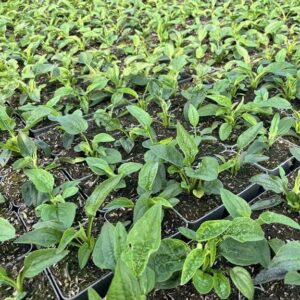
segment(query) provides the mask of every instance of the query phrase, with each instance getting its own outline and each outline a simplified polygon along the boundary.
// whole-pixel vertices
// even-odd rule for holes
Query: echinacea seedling
[[[169,164],[168,171],[171,174],[178,174],[181,179],[181,187],[189,193],[193,193],[196,197],[201,198],[205,192],[212,193],[216,193],[221,183],[217,180],[219,167],[218,162],[214,157],[204,157],[195,165],[195,161],[199,151],[198,146],[193,136],[190,135],[178,121],[176,128],[177,128],[177,132],[176,141],[172,141],[166,144],[159,144],[150,147],[150,152],[156,157],[164,162]],[[181,151],[181,153],[176,147],[177,143]]]
[[[21,300],[26,298],[27,293],[24,289],[24,282],[28,279],[33,278],[40,274],[46,269],[51,266],[57,263],[61,260],[68,254],[68,250],[57,252],[57,249],[53,248],[54,249],[47,249],[35,250],[25,257],[24,261],[23,266],[20,270],[16,278],[12,278],[4,268],[0,266],[0,285],[8,286],[14,289],[13,296],[12,298],[5,298],[10,299]]]
[[[93,235],[93,227],[95,218],[98,210],[107,197],[119,184],[123,175],[117,175],[106,180],[96,187],[92,194],[90,195],[85,204],[85,213],[88,219],[87,223],[83,224],[80,223],[78,228],[73,228],[71,223],[70,210],[61,210],[59,214],[54,211],[54,213],[48,210],[46,216],[50,218],[43,222],[36,224],[33,231],[28,232],[24,234],[15,241],[17,243],[33,244],[44,247],[49,247],[58,244],[57,253],[63,253],[68,246],[72,246],[78,248],[78,259],[80,268],[84,268],[88,261],[93,251],[95,244],[95,238]],[[74,205],[76,207],[74,203],[69,203]]]
[[[55,188],[54,177],[51,173],[43,169],[37,168],[24,170],[24,172],[30,181],[25,183],[22,187],[22,195],[27,205],[34,205],[38,216],[40,217],[42,222],[52,221],[62,223],[66,229],[73,224],[77,207],[76,203],[68,202],[65,200],[75,195],[79,191],[77,186],[80,181],[68,181]]]
[[[229,169],[232,174],[236,175],[241,168],[246,164],[252,164],[263,161],[269,158],[261,154],[264,148],[260,144],[254,141],[259,133],[263,127],[263,123],[261,122],[249,128],[240,135],[237,140],[236,147],[237,147],[236,152],[232,158],[222,164],[219,169],[220,172]]]
[[[286,117],[285,117],[281,119],[279,113],[276,113],[272,119],[270,126],[270,127],[265,130],[265,134],[261,135],[258,140],[259,141],[263,143],[265,148],[268,149],[274,144],[279,137],[283,136],[288,134],[293,125],[293,121],[292,118]]]
[[[261,174],[253,176],[250,180],[253,183],[260,185],[267,191],[271,191],[277,194],[283,195],[287,202],[288,207],[293,211],[300,212],[300,171],[298,171],[293,186],[290,185],[288,177],[287,178],[284,171],[281,167],[279,171],[279,176],[277,176],[266,174]]]
[[[102,146],[106,143],[110,143],[116,140],[110,135],[106,133],[101,133],[94,136],[94,137],[90,142],[84,141],[83,141],[74,147],[75,152],[82,152],[88,157],[92,157],[101,158],[107,162],[109,164],[115,164],[121,162],[122,158],[121,153],[117,150],[113,148],[106,147]]]
[[[156,140],[156,135],[154,130],[151,126],[153,122],[152,118],[148,113],[138,106],[131,105],[126,107],[130,114],[138,121],[142,128],[136,127],[130,129],[129,135],[133,137],[136,135],[140,135],[149,138],[152,144],[155,144]]]
[[[246,269],[240,266],[247,266],[259,264],[268,269],[271,258],[270,247],[265,237],[265,234],[262,228],[262,224],[282,224],[298,230],[300,230],[300,225],[296,222],[286,216],[267,211],[260,214],[260,216],[256,219],[251,218],[251,209],[249,205],[246,201],[227,190],[221,189],[221,195],[222,201],[225,207],[230,214],[230,218],[223,220],[213,220],[202,223],[196,232],[186,228],[180,228],[180,232],[188,238],[197,242],[197,247],[192,247],[186,258],[182,269],[181,280],[181,285],[185,284],[192,279],[192,282],[199,294],[206,294],[214,290],[217,295],[222,299],[227,299],[231,293],[231,286],[227,275],[229,275],[235,286],[247,299],[252,300],[254,296],[254,284],[250,274]],[[230,270],[223,269],[216,263],[221,256],[235,267],[230,267]]]

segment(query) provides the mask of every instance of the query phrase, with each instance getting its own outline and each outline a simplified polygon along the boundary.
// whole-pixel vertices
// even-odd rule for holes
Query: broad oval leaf
[[[207,253],[206,251],[202,249],[196,248],[191,251],[187,256],[184,262],[182,270],[181,279],[181,285],[183,285],[187,283],[194,275],[197,270],[202,266],[205,260]]]
[[[24,172],[29,178],[32,182],[38,191],[44,193],[50,193],[53,191],[54,183],[54,178],[52,174],[45,170],[41,169],[28,169],[30,170],[25,170]]]
[[[213,276],[200,270],[197,270],[193,277],[193,284],[197,291],[201,294],[206,294],[210,292],[212,290],[213,286]]]
[[[231,279],[237,288],[248,300],[252,300],[254,296],[254,285],[251,277],[249,273],[246,269],[237,266],[237,267],[232,268],[230,271],[230,275]]]

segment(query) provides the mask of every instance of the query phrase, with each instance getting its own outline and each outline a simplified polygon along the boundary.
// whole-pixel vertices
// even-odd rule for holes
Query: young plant
[[[156,203],[139,217],[135,222],[132,228],[127,233],[123,225],[119,223],[115,226],[109,223],[105,223],[97,240],[93,254],[93,261],[95,265],[102,269],[109,269],[114,271],[114,275],[112,283],[106,296],[107,300],[117,299],[120,294],[127,299],[146,299],[146,295],[155,288],[159,288],[166,284],[171,287],[176,286],[184,260],[188,252],[188,247],[184,242],[176,239],[161,239],[162,208],[160,203]],[[166,259],[174,263],[166,265]],[[107,259],[107,253],[113,254]],[[107,244],[108,239],[112,242]]]
[[[294,183],[292,187],[287,176],[286,176],[284,170],[280,166],[279,172],[279,176],[269,175],[271,174],[261,174],[253,176],[250,180],[253,183],[261,185],[266,191],[271,191],[277,194],[280,194],[284,196],[287,202],[287,204],[292,211],[300,212],[300,170],[298,172]],[[290,148],[292,154],[298,155],[296,159],[300,159],[299,152],[298,148]]]
[[[12,298],[7,298],[5,299],[19,300],[26,299],[27,292],[24,289],[24,284],[27,279],[33,278],[40,274],[47,268],[57,263],[61,260],[68,254],[67,250],[65,251],[57,252],[57,249],[47,249],[35,250],[25,257],[24,261],[23,266],[20,270],[16,278],[12,278],[3,267],[0,267],[0,285],[8,286],[14,289],[13,296]]]
[[[78,186],[79,181],[68,181],[55,188],[53,175],[49,172],[43,169],[37,168],[29,169],[24,171],[25,175],[31,180],[22,185],[22,195],[24,200],[27,205],[33,205],[35,208],[37,216],[41,219],[42,222],[46,222],[51,221],[61,223],[66,228],[70,227],[74,222],[77,206],[74,202],[66,202],[66,199],[70,198],[78,193]]]
[[[186,131],[182,125],[178,122],[176,127],[177,131],[176,141],[172,141],[166,144],[160,144],[149,147],[152,155],[163,162],[169,163],[168,172],[171,174],[178,174],[181,179],[181,187],[189,193],[193,193],[196,197],[201,198],[205,193],[217,193],[218,188],[220,187],[220,183],[217,179],[219,166],[217,160],[211,157],[203,157],[195,167],[194,164],[199,151],[198,146],[194,138]],[[176,143],[182,152],[182,154],[176,147]]]
[[[274,144],[279,137],[286,135],[290,132],[290,130],[293,125],[293,121],[290,117],[285,117],[281,119],[279,113],[276,113],[273,118],[271,122],[270,126],[265,132],[265,134],[260,136],[258,140],[259,142],[263,143],[265,148],[268,149]]]
[[[221,172],[225,170],[229,169],[232,174],[236,175],[243,165],[248,164],[252,164],[263,161],[269,158],[261,154],[263,148],[260,143],[254,141],[263,128],[263,123],[261,122],[249,128],[240,135],[237,140],[236,147],[236,154],[231,158],[220,166],[219,171]]]
[[[139,106],[129,105],[131,106],[127,106],[127,109],[132,116],[138,121],[142,128],[136,127],[130,129],[129,136],[133,138],[133,140],[135,135],[140,135],[149,138],[152,144],[156,144],[156,135],[154,130],[151,126],[153,122],[153,120],[149,114],[141,108],[137,107]]]
[[[101,205],[110,193],[117,187],[121,180],[123,175],[117,175],[106,180],[97,186],[86,202],[85,207],[85,213],[88,220],[86,224],[79,224],[78,230],[72,227],[71,219],[74,219],[75,212],[68,210],[70,209],[60,211],[60,214],[50,211],[46,216],[47,219],[43,222],[36,224],[33,231],[24,234],[15,241],[17,243],[33,244],[44,247],[49,247],[58,244],[57,253],[63,253],[68,246],[73,246],[78,248],[78,259],[80,268],[84,268],[92,254],[95,243],[95,239],[93,235],[93,225],[97,212]],[[70,217],[69,214],[74,216]]]
[[[262,228],[262,224],[283,224],[291,227],[300,230],[300,225],[296,222],[286,216],[267,211],[260,214],[257,219],[251,219],[251,209],[249,205],[246,201],[227,190],[222,189],[221,194],[222,202],[230,215],[230,219],[206,221],[202,223],[196,232],[186,228],[180,228],[180,232],[188,238],[197,242],[197,246],[192,248],[187,256],[183,266],[181,277],[181,285],[185,284],[192,279],[192,282],[199,294],[206,294],[214,290],[220,299],[227,299],[231,293],[231,287],[228,274],[236,287],[247,299],[252,300],[254,296],[254,284],[250,274],[243,266],[249,266],[259,264],[266,268],[270,265],[271,253],[269,245]],[[230,263],[233,267],[222,268],[217,262],[221,257]]]

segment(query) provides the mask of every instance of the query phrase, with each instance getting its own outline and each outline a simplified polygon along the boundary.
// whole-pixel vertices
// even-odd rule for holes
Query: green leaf
[[[201,295],[203,294],[207,294],[212,290],[214,282],[213,281],[213,276],[200,270],[197,270],[193,277],[193,284],[196,289]]]
[[[118,175],[113,177],[112,177],[104,181],[98,186],[95,189],[86,202],[85,209],[87,216],[95,216],[97,211],[106,198],[114,189],[119,183],[122,178],[122,175]]]
[[[199,165],[196,169],[194,169],[190,167],[185,168],[186,174],[189,177],[198,179],[206,181],[213,181],[217,179],[218,178],[218,174],[219,166],[218,162],[215,158],[211,157],[203,157]]]
[[[246,242],[259,241],[263,239],[264,239],[264,233],[257,221],[250,219],[246,217],[236,217],[232,222],[230,227],[228,228],[224,234],[224,238],[226,238],[230,237],[240,242]]]
[[[58,243],[59,243],[60,240],[62,236],[62,232],[56,229],[52,228],[42,227],[25,233],[21,236],[15,240],[15,243],[22,244],[33,244],[39,246],[46,247],[50,247]]]
[[[54,183],[54,178],[52,174],[45,170],[41,169],[31,169],[27,170],[24,170],[24,172],[29,178],[32,182],[38,191],[44,193],[50,193],[53,191]]]
[[[245,200],[229,191],[225,189],[221,189],[220,193],[222,201],[226,209],[229,213],[231,217],[235,218],[240,216],[245,217],[250,217],[251,215],[251,208],[249,205]]]
[[[37,208],[40,213],[42,221],[56,221],[61,223],[64,224],[65,228],[71,227],[73,223],[75,218],[77,207],[76,203],[70,202],[60,202],[55,205],[53,204],[43,204],[41,205]]]
[[[127,239],[127,249],[122,253],[122,257],[126,262],[135,275],[138,276],[142,274],[146,268],[150,255],[158,250],[160,246],[161,240],[161,222],[162,208],[160,204],[155,204],[135,223],[133,227],[128,234]]]
[[[16,124],[15,120],[8,115],[6,111],[6,107],[1,105],[0,106],[0,129],[3,130],[9,131],[13,131],[16,125]]]
[[[194,139],[184,128],[178,121],[176,127],[177,131],[176,140],[185,157],[184,162],[185,164],[189,166],[193,163],[198,152],[198,147]]]
[[[298,160],[296,161],[300,161],[300,147],[290,147],[289,149],[291,154]]]
[[[161,144],[155,145],[150,148],[151,150],[157,157],[162,159],[176,166],[181,167],[183,166],[183,158],[182,154],[178,151],[173,143],[169,143],[171,144]]]
[[[148,266],[155,271],[155,278],[156,282],[163,282],[171,278],[174,273],[180,271],[184,263],[186,257],[189,251],[189,248],[186,243],[180,240],[176,239],[165,239],[161,241],[158,251],[151,255]]]
[[[92,256],[94,264],[99,268],[101,269],[105,269],[114,270],[116,265],[115,248],[115,240],[116,230],[114,226],[110,223],[106,222],[102,227],[101,232],[96,242],[93,252]]]
[[[295,221],[288,217],[284,215],[283,215],[268,211],[264,212],[259,216],[259,219],[262,223],[267,224],[275,224],[273,223],[281,224],[294,228],[300,230],[300,225]]]
[[[63,116],[53,117],[49,117],[50,120],[58,122],[60,124],[64,131],[71,135],[76,135],[82,133],[86,131],[88,127],[88,125],[87,121],[83,118],[81,110],[77,110],[72,113],[73,114],[68,114]]]
[[[152,119],[151,117],[146,111],[139,107],[134,105],[130,105],[126,107],[129,112],[133,117],[137,119],[137,120],[144,128],[149,129],[152,123]]]
[[[16,233],[14,226],[9,223],[9,221],[1,217],[0,218],[0,242],[3,242],[11,239],[15,237]]]
[[[62,236],[58,247],[57,250],[59,252],[63,251],[71,242],[74,239],[79,235],[79,233],[78,231],[71,227],[71,228],[66,229]]]
[[[139,173],[138,183],[139,187],[140,187],[146,191],[151,191],[154,181],[158,172],[158,168],[159,166],[158,162],[153,161],[149,161],[144,164]]]
[[[249,128],[240,135],[237,140],[237,146],[239,150],[244,149],[251,143],[254,141],[260,131],[263,126],[263,124],[264,123],[260,122],[255,125]]]
[[[254,285],[251,277],[248,271],[245,269],[241,267],[235,267],[231,269],[230,270],[230,275],[231,279],[237,288],[248,300],[252,300],[254,297]]]
[[[17,139],[19,150],[20,148],[20,152],[23,157],[32,157],[37,150],[37,148],[35,144],[32,140],[32,139],[27,136],[29,135],[27,135],[21,131],[19,131]]]
[[[231,292],[230,282],[229,281],[227,277],[221,272],[215,272],[213,276],[213,283],[216,294],[222,299],[226,299],[230,296]]]
[[[203,222],[196,232],[196,237],[197,241],[207,241],[215,238],[221,235],[228,229],[231,224],[231,221],[227,220],[211,220]]]
[[[292,271],[296,271],[300,270],[300,241],[291,241],[286,244],[279,248],[279,249],[275,256],[272,260],[267,269],[262,270],[255,278],[255,284],[259,284],[279,279],[283,279],[286,273]]]
[[[124,175],[122,176],[127,176],[138,171],[142,168],[142,164],[141,163],[129,162],[127,163],[123,163],[118,169],[118,173]]]
[[[281,29],[284,24],[284,22],[282,21],[272,20],[265,28],[265,33],[267,34],[271,34],[275,33],[279,30]]]
[[[125,197],[119,197],[109,202],[104,208],[106,210],[112,210],[120,208],[134,208],[134,202],[131,200]]]
[[[102,300],[102,299],[98,294],[93,288],[89,288],[88,291],[88,300]]]
[[[80,247],[78,251],[78,260],[80,269],[83,269],[86,265],[91,255],[93,250],[87,242],[84,242]]]
[[[239,45],[236,45],[236,49],[239,55],[244,58],[245,63],[250,63],[250,57],[248,53],[247,49]]]
[[[291,271],[287,273],[284,278],[284,284],[286,284],[300,286],[300,274],[298,272],[294,271]]]
[[[197,126],[199,122],[199,114],[197,110],[194,105],[190,103],[189,105],[188,112],[188,118],[190,123],[194,128],[197,127]]]
[[[214,101],[218,104],[225,107],[231,108],[232,102],[229,98],[223,95],[209,95],[206,97]]]
[[[25,257],[24,264],[24,268],[22,272],[23,276],[26,278],[32,278],[36,276],[47,268],[58,262],[65,257],[68,253],[68,251],[64,251],[57,253],[57,251],[54,247],[53,249],[43,249],[32,252],[27,256]]]
[[[181,283],[179,284],[183,285],[187,283],[194,275],[198,269],[202,266],[205,260],[207,253],[206,251],[202,249],[196,248],[191,251],[187,256],[184,262],[182,270],[181,279]]]
[[[259,174],[252,177],[251,176],[250,182],[260,185],[267,191],[272,191],[276,193],[280,194],[285,192],[284,187],[284,185],[280,177],[266,174]]]
[[[106,300],[145,300],[147,297],[143,296],[138,281],[131,270],[128,267],[124,261],[119,260],[117,264],[114,276],[106,297]]]
[[[222,256],[231,263],[235,265],[244,266],[254,265],[260,263],[263,267],[267,267],[271,260],[271,256],[270,249],[268,243],[265,239],[259,241],[249,242],[239,242],[230,238],[225,239],[227,240],[222,241],[219,248],[219,252],[221,256]]]
[[[232,131],[233,128],[231,124],[228,123],[224,123],[220,126],[219,131],[219,136],[221,141],[223,141],[227,140],[230,135],[231,135]]]

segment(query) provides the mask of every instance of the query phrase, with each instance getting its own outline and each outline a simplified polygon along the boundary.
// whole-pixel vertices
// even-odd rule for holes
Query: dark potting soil
[[[177,197],[180,201],[174,208],[179,214],[189,222],[193,222],[197,220],[222,204],[222,202],[219,196],[215,195],[206,195],[201,198],[198,198],[193,195],[188,194],[186,193],[182,193]]]
[[[30,245],[17,244],[13,243],[15,239],[10,240],[1,243],[0,252],[0,265],[5,266],[9,264],[14,262],[19,259],[29,251],[31,247]],[[17,213],[11,210],[10,209],[7,204],[0,204],[0,216],[4,218],[10,222],[15,228],[16,232],[16,238],[26,232],[25,228],[22,222],[18,216]]]
[[[218,178],[221,180],[225,188],[236,194],[239,194],[249,186],[252,184],[248,180],[253,176],[258,174],[262,172],[261,171],[255,167],[251,165],[244,165],[238,172],[236,175],[231,174],[228,170],[224,171],[225,172],[220,173]]]
[[[165,209],[164,212],[164,217],[162,223],[162,237],[168,237],[177,233],[179,227],[186,227],[187,225],[185,221],[171,209]]]
[[[278,167],[279,167],[279,165],[283,163],[292,156],[290,153],[289,149],[291,146],[291,144],[283,139],[278,139],[272,146],[272,147],[264,152],[264,155],[268,156],[270,158],[266,161],[260,162],[259,165],[269,170],[272,170]]]
[[[109,273],[109,271],[100,269],[96,267],[90,259],[87,265],[81,270],[78,263],[77,248],[70,248],[70,252],[65,258],[55,265],[50,268],[51,273],[57,285],[65,297],[72,297],[76,295],[91,285],[98,280],[103,276]],[[101,230],[104,221],[103,217],[99,216],[94,219],[92,232],[94,237],[97,238]]]

